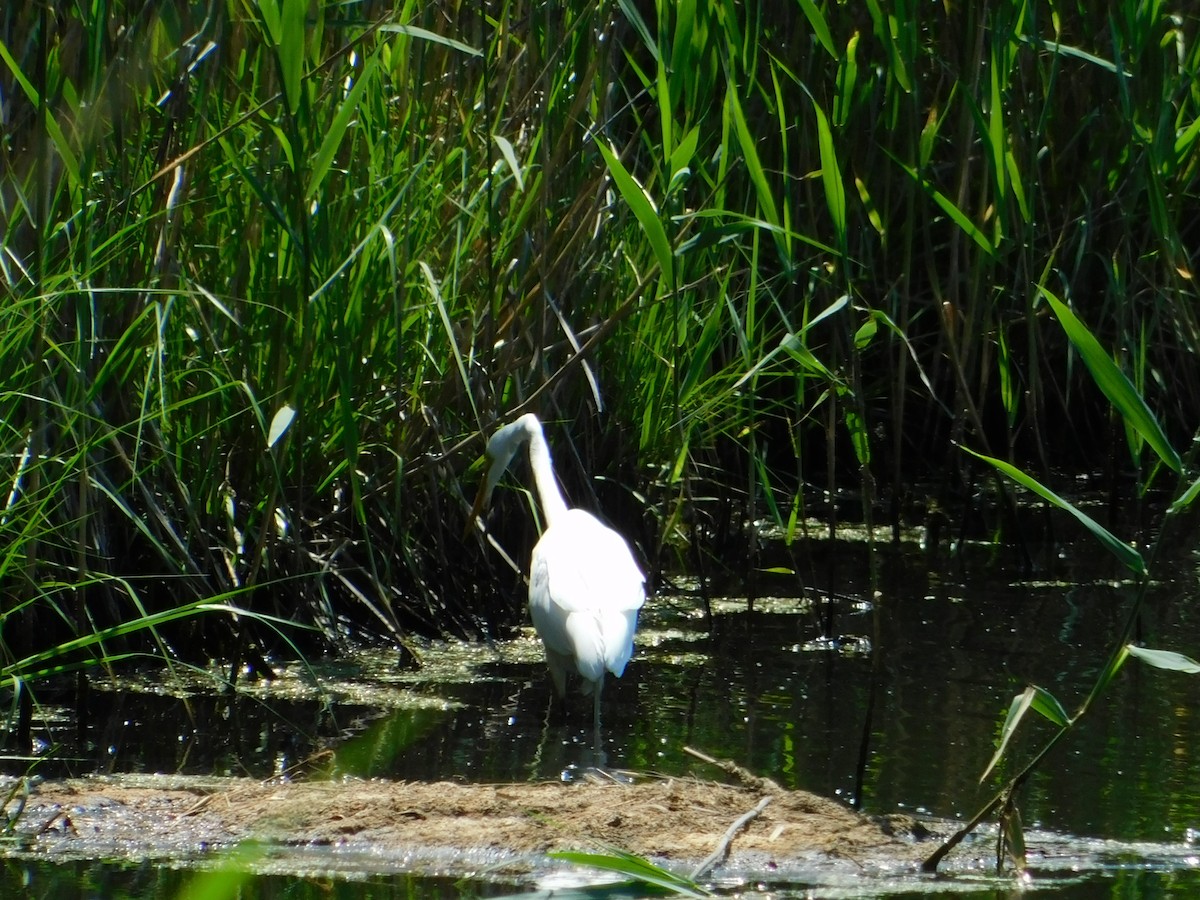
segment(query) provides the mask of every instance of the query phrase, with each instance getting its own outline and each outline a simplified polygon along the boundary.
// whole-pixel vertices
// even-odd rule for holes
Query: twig
[[[744,786],[758,791],[783,793],[784,789],[771,779],[758,776],[741,766],[731,761],[716,759],[703,752],[690,747],[684,746],[682,751],[702,761],[718,768],[730,775]]]
[[[716,849],[706,858],[699,865],[690,875],[691,881],[697,881],[711,869],[725,860],[728,854],[730,845],[735,836],[751,821],[758,816],[773,799],[771,795],[766,795],[761,798],[756,806],[733,822],[721,839]]]

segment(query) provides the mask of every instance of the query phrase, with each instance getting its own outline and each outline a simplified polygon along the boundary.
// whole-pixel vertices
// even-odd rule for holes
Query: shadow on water
[[[878,596],[866,598],[863,546],[851,543],[830,547],[829,595],[785,596],[794,579],[779,578],[780,596],[759,596],[751,613],[742,600],[717,601],[710,629],[698,614],[698,600],[684,596],[655,596],[644,611],[636,653],[623,678],[604,687],[604,733],[610,765],[646,772],[717,777],[681,750],[690,744],[790,786],[852,802],[874,657],[878,681],[860,802],[866,813],[912,812],[953,820],[969,817],[1001,782],[978,785],[1012,697],[1031,682],[1047,688],[1072,710],[1088,691],[1128,605],[1129,587],[1111,577],[1099,556],[1087,560],[1095,570],[1068,581],[1019,579],[990,567],[986,580],[931,571],[917,552],[892,548],[882,553]],[[85,743],[72,742],[75,724],[51,704],[41,708],[39,739],[63,746],[37,771],[44,776],[93,772],[155,772],[265,776],[286,772],[312,758],[316,772],[411,780],[520,781],[568,778],[591,761],[591,703],[574,693],[564,706],[553,697],[536,638],[527,631],[519,639],[490,646],[429,645],[422,672],[404,672],[390,652],[369,652],[335,665],[285,668],[279,681],[218,695],[202,677],[185,684],[99,683],[89,696]],[[1019,804],[1025,824],[1054,832],[1187,847],[1200,827],[1199,708],[1196,679],[1131,665],[1111,687],[1103,704],[1027,786]],[[1054,896],[1186,896],[1200,887],[1195,869],[1146,865],[1134,858],[1067,876],[1059,860],[1042,859]],[[68,873],[35,861],[7,861],[2,894],[18,884],[115,880],[134,896],[158,891],[150,882],[176,877],[159,868],[72,864]],[[1200,622],[1181,597],[1194,591],[1195,572],[1183,562],[1160,586],[1146,623],[1156,645],[1186,651],[1200,645]],[[378,894],[438,896],[450,889],[436,880],[395,876]],[[1019,756],[1048,733],[1035,722],[1013,748]],[[273,896],[276,889],[264,880],[249,896]],[[1071,857],[1070,841],[1055,843],[1054,853]],[[493,889],[472,881],[471,891],[485,897]],[[1030,863],[1039,869],[1038,847],[1031,846]],[[84,895],[47,889],[44,896]],[[836,633],[821,634],[831,619]]]
[[[88,898],[132,897],[137,898],[178,897],[194,887],[198,877],[194,870],[147,862],[139,863],[74,861],[56,864],[46,861],[0,860],[0,894],[6,897],[43,898],[47,900],[84,900]],[[489,898],[511,893],[511,886],[476,880],[466,886],[462,880],[428,875],[383,875],[364,873],[353,879],[314,878],[304,879],[289,875],[257,874],[236,885],[236,896],[244,900],[264,900],[286,897],[292,900],[336,900],[340,898],[426,898],[430,900],[457,900],[464,897]],[[229,896],[233,894],[214,892],[213,896]]]

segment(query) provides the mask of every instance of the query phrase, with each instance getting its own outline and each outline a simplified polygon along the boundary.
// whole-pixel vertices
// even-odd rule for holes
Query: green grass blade
[[[296,415],[296,410],[288,404],[285,404],[273,415],[268,433],[266,445],[268,449],[272,448],[284,435],[292,423]]]
[[[1044,41],[1026,36],[1021,36],[1020,40],[1033,44],[1050,53],[1082,60],[1097,66],[1111,74],[1118,74],[1118,68],[1116,64],[1079,48],[1054,41]]]
[[[656,71],[656,80],[655,99],[657,104],[661,135],[661,144],[660,151],[668,161],[675,148],[673,107],[670,80],[667,66],[663,64],[660,58]]]
[[[1017,728],[1027,712],[1032,709],[1059,727],[1066,727],[1070,722],[1070,718],[1058,700],[1046,690],[1034,685],[1029,685],[1023,693],[1014,697],[1005,719],[998,747],[979,780],[984,781],[1000,760]]]
[[[373,80],[378,67],[378,54],[368,58],[361,72],[343,101],[325,135],[313,163],[305,196],[306,200],[312,198],[319,189],[329,170],[336,152],[368,86]]]
[[[1026,223],[1030,221],[1030,210],[1018,163],[1012,151],[1005,149],[1004,154],[1004,163],[1008,176],[1008,182],[1012,190],[1013,196],[1017,203],[1022,221]]]
[[[714,896],[695,882],[656,865],[641,857],[613,848],[607,853],[601,854],[573,851],[548,853],[548,857],[621,875],[636,881],[690,897],[703,898]]]
[[[838,53],[829,28],[824,16],[813,0],[797,0],[813,31],[819,42],[834,60],[838,60]]]
[[[643,43],[654,59],[656,63],[660,61],[660,55],[657,43],[650,31],[647,23],[631,0],[618,0],[618,4],[628,20],[641,39]]]
[[[0,58],[6,65],[31,104],[36,107],[40,102],[40,93],[25,75],[3,41],[0,41]]]
[[[1100,695],[1120,670],[1130,655],[1129,645],[1123,645],[1120,650],[1112,655],[1105,668],[1099,676],[1090,696],[1095,697]]]
[[[465,387],[469,385],[469,380],[465,361],[459,348],[455,332],[441,287],[430,266],[424,261],[420,261],[419,266],[426,282],[427,288],[436,306],[447,337],[448,345],[451,351],[461,380],[461,384]]]
[[[1200,117],[1198,117],[1185,129],[1180,132],[1174,144],[1174,150],[1179,166],[1184,165],[1189,157],[1192,146],[1200,135]]]
[[[1128,544],[1122,541],[1101,525],[1069,502],[1048,489],[1035,479],[1009,463],[963,447],[966,452],[988,463],[1017,482],[1073,516],[1082,524],[1129,569],[1139,575],[1145,574],[1146,570],[1145,560],[1139,552]]]
[[[1054,696],[1044,689],[1035,685],[1031,686],[1034,693],[1031,706],[1035,711],[1054,724],[1060,727],[1066,727],[1070,722],[1070,718],[1063,706]]]
[[[1015,696],[1009,707],[1001,733],[1001,737],[997,749],[979,779],[981,783],[985,780],[1003,756],[1010,740],[1020,722],[1031,707],[1033,698],[1033,687],[1027,687],[1023,693]]]
[[[846,248],[846,208],[845,187],[838,161],[832,133],[828,119],[818,103],[814,99],[813,106],[817,120],[819,152],[821,163],[822,180],[827,204],[833,223],[839,249]]]
[[[863,417],[854,409],[847,405],[844,415],[844,420],[856,458],[861,466],[869,466],[871,461],[870,436]]]
[[[80,163],[60,125],[48,107],[45,114],[45,128],[61,158],[73,188],[77,188],[80,183]]]
[[[858,76],[857,53],[859,35],[856,31],[848,41],[845,53],[840,61],[837,76],[837,90],[834,101],[833,111],[835,124],[840,127],[845,125],[853,107]]]
[[[735,134],[763,216],[774,228],[782,228],[773,193],[757,150],[757,137],[752,133],[748,124],[737,93],[737,86],[731,82],[726,92],[726,112],[732,122]]]
[[[664,276],[670,284],[674,279],[673,255],[666,232],[657,210],[647,191],[626,169],[613,149],[600,140],[596,140],[596,145],[605,161],[619,193],[633,212],[649,242]]]
[[[482,51],[454,38],[447,37],[417,26],[388,24],[380,26],[380,31],[392,32],[427,41],[447,47],[474,57],[483,57]]]
[[[996,256],[996,249],[992,242],[975,223],[946,196],[921,177],[916,170],[900,161],[896,156],[885,150],[893,159],[934,201],[951,219],[963,231],[974,240],[976,244],[990,256]]]
[[[1200,494],[1200,476],[1184,491],[1184,493],[1172,503],[1168,510],[1168,514],[1173,515],[1182,511],[1190,506]]]
[[[303,80],[306,45],[306,19],[309,5],[308,0],[281,0],[280,38],[277,42],[276,52],[278,53],[288,107],[293,113],[299,110],[301,85]]]
[[[1133,384],[1086,327],[1064,303],[1045,287],[1038,286],[1039,293],[1046,299],[1072,343],[1078,351],[1097,385],[1110,401],[1126,423],[1133,427],[1154,450],[1165,464],[1178,474],[1182,474],[1182,460],[1169,441],[1157,419]]]
[[[513,176],[519,191],[524,192],[524,178],[521,166],[512,143],[506,138],[499,134],[494,134],[493,138]]]
[[[1176,652],[1151,649],[1130,644],[1126,648],[1129,655],[1138,658],[1150,665],[1164,670],[1177,671],[1192,675],[1200,674],[1200,664],[1191,658]]]

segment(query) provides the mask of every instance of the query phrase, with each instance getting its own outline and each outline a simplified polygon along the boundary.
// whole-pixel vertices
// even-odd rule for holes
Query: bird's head
[[[541,428],[534,416],[528,414],[498,430],[489,440],[485,450],[485,461],[487,465],[487,471],[477,493],[467,525],[467,534],[475,527],[476,519],[486,511],[492,492],[502,477],[522,444],[530,438],[530,418],[534,426]]]

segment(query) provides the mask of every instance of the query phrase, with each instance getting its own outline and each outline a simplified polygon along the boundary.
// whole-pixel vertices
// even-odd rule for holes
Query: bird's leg
[[[551,726],[552,712],[556,699],[552,692],[549,698],[538,741],[536,751],[531,759],[528,771],[530,780],[540,777],[543,752],[548,742]]]
[[[597,769],[604,769],[606,761],[602,743],[601,730],[601,690],[603,685],[604,677],[602,672],[599,680],[594,685],[594,764]]]

